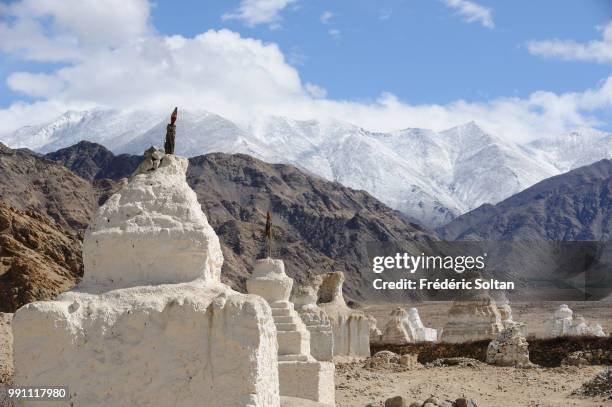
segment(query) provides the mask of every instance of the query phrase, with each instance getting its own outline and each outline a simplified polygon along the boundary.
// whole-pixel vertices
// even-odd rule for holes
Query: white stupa
[[[582,315],[574,316],[574,314],[567,304],[561,304],[558,309],[554,312],[549,324],[549,332],[552,337],[561,336],[594,336],[603,337],[607,336],[603,330],[600,324],[596,323],[589,324]]]
[[[126,186],[110,198],[97,212],[85,236],[83,252],[85,274],[81,284],[52,301],[33,302],[17,310],[13,322],[15,370],[14,385],[19,386],[69,386],[70,405],[81,407],[100,406],[163,406],[192,407],[212,400],[219,406],[279,407],[279,387],[276,332],[270,308],[261,297],[237,293],[219,281],[223,259],[218,238],[207,221],[194,192],[186,183],[187,158],[149,154],[145,161]],[[37,402],[23,404],[37,406]]]
[[[315,360],[311,353],[310,333],[298,314],[295,310],[293,303],[289,300],[294,280],[286,275],[283,261],[279,259],[265,258],[256,261],[252,275],[247,281],[248,292],[262,297],[269,303],[277,330],[280,389],[281,396],[299,398],[322,403],[328,406],[335,406],[334,363]]]

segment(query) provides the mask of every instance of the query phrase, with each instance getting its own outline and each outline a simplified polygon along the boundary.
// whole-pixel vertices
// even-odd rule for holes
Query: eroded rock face
[[[238,294],[219,282],[219,273],[223,259],[218,240],[185,179],[187,159],[167,155],[157,169],[134,176],[124,188],[99,209],[84,240],[85,278],[74,290],[61,294],[55,301],[35,302],[18,309],[13,319],[15,371],[14,384],[20,386],[44,384],[70,387],[70,404],[77,406],[137,406],[168,405],[190,407],[214,399],[218,405],[253,407],[279,407],[277,352],[276,333],[270,307],[258,296]]]
[[[486,339],[492,339],[503,330],[503,326],[501,316],[494,300],[488,294],[479,294],[473,298],[455,301],[449,310],[447,323],[444,328],[441,338],[442,342],[456,343]]]
[[[529,359],[528,342],[520,330],[520,324],[514,324],[509,326],[499,333],[495,339],[490,342],[487,349],[486,363],[499,366],[526,367],[533,366]]]
[[[341,272],[325,273],[317,277],[321,279],[317,302],[320,308],[324,310],[330,320],[332,327],[334,343],[334,355],[366,357],[370,355],[370,324],[368,319],[363,312],[353,310],[348,307],[344,299],[342,291],[342,287],[344,280],[344,274]]]
[[[21,211],[0,202],[0,312],[13,312],[24,304],[34,301],[54,298],[58,294],[71,288],[82,278],[81,244],[77,236],[73,235],[46,216],[30,211]]]
[[[558,309],[554,312],[552,320],[550,322],[550,333],[552,337],[563,336],[592,336],[605,337],[606,335],[600,324],[596,323],[589,324],[582,315],[574,317],[573,312],[567,304],[561,304]]]

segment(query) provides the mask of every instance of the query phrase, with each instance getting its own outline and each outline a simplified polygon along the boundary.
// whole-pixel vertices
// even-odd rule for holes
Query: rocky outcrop
[[[332,326],[334,345],[334,356],[352,356],[365,357],[370,356],[370,348],[369,344],[370,336],[370,323],[366,315],[362,312],[350,309],[346,304],[343,294],[342,289],[344,281],[344,275],[342,272],[326,273],[320,276],[321,281],[318,294],[318,299],[317,303],[321,309],[323,309],[329,318]]]
[[[168,405],[190,407],[212,399],[218,406],[279,407],[276,331],[269,306],[261,297],[237,293],[218,281],[223,259],[218,238],[201,210],[195,194],[186,184],[187,159],[167,155],[157,170],[137,175],[99,209],[85,236],[84,248],[85,272],[83,281],[75,289],[60,295],[55,301],[34,302],[19,309],[13,319],[15,370],[14,384],[18,386],[39,384],[69,386],[70,404],[91,406],[148,405]]]
[[[133,173],[142,160],[142,156],[123,154],[115,155],[109,150],[101,145],[87,141],[82,141],[72,146],[60,149],[54,152],[46,154],[45,158],[55,161],[63,165],[79,176],[90,181],[107,178],[117,180]]]
[[[489,343],[487,350],[486,363],[499,366],[507,366],[523,368],[533,366],[529,359],[529,345],[525,337],[522,333],[518,324],[512,324],[499,333],[496,338]]]
[[[32,211],[48,216],[65,229],[76,231],[83,231],[89,223],[91,216],[98,206],[98,195],[91,183],[74,174],[63,166],[57,163],[24,150],[13,150],[0,143],[0,200],[17,209],[25,211]]]
[[[494,300],[487,294],[479,294],[471,298],[458,300],[454,301],[448,313],[447,322],[443,330],[441,338],[442,342],[458,343],[493,338],[502,331],[503,327],[501,316]]]
[[[81,254],[81,242],[77,237],[64,229],[50,218],[33,211],[21,211],[0,202],[0,312],[13,312],[23,305],[33,301],[50,299],[74,286],[81,279],[83,272]]]

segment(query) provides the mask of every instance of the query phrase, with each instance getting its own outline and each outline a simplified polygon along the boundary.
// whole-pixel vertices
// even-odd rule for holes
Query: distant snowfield
[[[514,144],[486,132],[473,122],[440,132],[424,129],[407,129],[386,133],[372,132],[350,124],[331,119],[299,121],[283,117],[261,117],[246,128],[210,112],[182,110],[177,123],[177,154],[195,156],[212,152],[245,153],[269,162],[293,164],[312,173],[352,188],[365,190],[391,207],[400,211],[427,227],[437,227],[484,203],[494,204],[548,177],[612,156],[612,134],[590,129],[581,130],[552,139],[540,139],[525,145]],[[151,145],[162,146],[168,115],[148,112],[95,109],[90,111],[68,112],[47,124],[25,127],[0,138],[2,142],[13,148],[23,147],[45,153],[86,140],[99,143],[116,153],[140,154]]]

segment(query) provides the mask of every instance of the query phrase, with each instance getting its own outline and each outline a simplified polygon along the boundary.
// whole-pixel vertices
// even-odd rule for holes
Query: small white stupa
[[[409,311],[408,316],[409,323],[413,331],[415,338],[417,342],[432,342],[437,340],[437,330],[433,328],[425,327],[422,322],[419,315],[417,308],[412,307]]]
[[[215,406],[276,407],[280,405],[276,333],[270,307],[258,296],[237,293],[219,281],[223,258],[218,238],[209,224],[193,191],[186,182],[187,159],[149,149],[145,160],[130,181],[98,210],[85,236],[83,250],[85,270],[82,284],[50,301],[35,302],[18,309],[13,320],[15,372],[15,386],[68,386],[70,394],[68,405],[81,407],[108,406],[163,406],[192,407],[213,400]],[[24,405],[39,405],[25,401]]]
[[[549,327],[551,337],[562,336],[592,336],[605,337],[606,335],[600,324],[596,323],[592,324],[587,323],[583,316],[578,316],[574,317],[574,314],[567,304],[561,304],[557,310],[553,314]]]
[[[454,301],[448,313],[448,319],[441,336],[441,342],[457,343],[488,339],[494,339],[503,329],[502,318],[494,300],[487,293],[479,293],[469,298]]]
[[[334,356],[345,356],[366,357],[370,356],[370,320],[363,312],[349,308],[345,301],[342,290],[345,278],[343,272],[332,272],[319,275],[321,281],[318,294],[318,306],[325,311],[330,320],[333,332],[334,350]]]
[[[289,299],[294,280],[286,275],[283,261],[278,259],[266,258],[256,261],[252,275],[246,282],[248,292],[262,297],[269,303],[277,330],[278,342],[278,367],[281,396],[293,397],[311,400],[332,406],[335,406],[334,364],[330,362],[317,361],[312,357],[310,347],[310,333],[295,310],[294,305]]]
[[[407,313],[404,308],[399,307],[391,312],[390,317],[382,332],[381,342],[387,344],[394,344],[399,345],[418,342],[433,342],[437,340],[437,330],[433,328],[426,328],[423,324],[416,308],[411,308]]]
[[[299,315],[310,333],[310,352],[315,359],[321,361],[331,361],[333,357],[333,335],[330,321],[326,313],[317,305],[318,291],[320,284],[320,279],[316,277],[310,278],[307,283],[295,289],[292,300]]]

